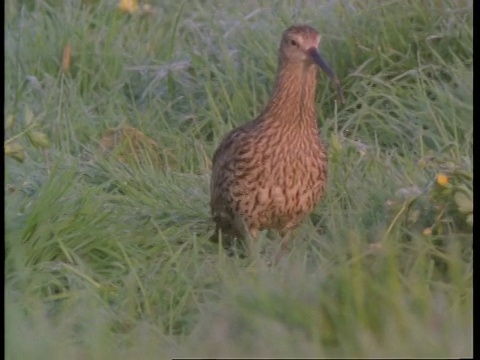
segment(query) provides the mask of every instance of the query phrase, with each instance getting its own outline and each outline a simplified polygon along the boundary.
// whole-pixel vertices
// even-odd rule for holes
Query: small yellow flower
[[[136,0],[120,0],[118,6],[120,10],[126,12],[133,13],[137,12],[139,8],[138,1]]]
[[[449,180],[447,176],[445,174],[439,173],[437,176],[436,180],[439,185],[442,186],[446,186],[448,184]]]
[[[428,227],[423,230],[423,235],[428,237],[429,236],[433,235],[432,234],[432,228],[430,227]]]

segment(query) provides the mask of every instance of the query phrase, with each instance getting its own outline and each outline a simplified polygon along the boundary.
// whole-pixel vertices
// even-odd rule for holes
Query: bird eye
[[[294,40],[290,40],[290,44],[293,46],[298,46],[298,43]]]

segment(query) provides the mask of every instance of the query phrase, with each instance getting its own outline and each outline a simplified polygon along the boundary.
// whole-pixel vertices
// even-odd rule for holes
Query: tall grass
[[[160,358],[172,356],[327,357],[468,357],[473,355],[472,230],[473,214],[467,219],[473,176],[473,42],[472,1],[218,1],[154,2],[155,14],[124,14],[117,9],[115,1],[7,1],[5,5],[5,105],[6,139],[23,148],[24,162],[5,157],[5,274],[6,356],[11,359],[76,358]],[[322,202],[296,233],[289,256],[276,268],[266,268],[264,258],[276,245],[276,235],[261,234],[263,253],[259,258],[228,257],[220,247],[207,241],[213,229],[208,209],[210,156],[226,131],[255,117],[268,99],[277,62],[276,53],[281,31],[292,23],[312,24],[322,35],[321,51],[342,81],[348,98],[345,106],[337,107],[332,86],[322,74],[317,97],[321,135],[328,145],[330,158],[328,191]],[[138,128],[174,157],[162,170],[147,163],[133,167],[97,153],[97,143],[105,129],[127,124]],[[52,146],[43,152],[26,136],[30,125],[47,136]],[[68,43],[72,50],[71,66],[65,73],[61,68],[63,50]],[[448,185],[436,180],[439,173],[448,175]]]

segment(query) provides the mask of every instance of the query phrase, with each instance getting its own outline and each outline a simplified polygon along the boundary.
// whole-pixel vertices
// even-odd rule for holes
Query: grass
[[[331,1],[157,2],[154,15],[120,13],[116,1],[8,1],[5,6],[5,149],[10,156],[5,156],[5,275],[6,357],[10,359],[56,359],[165,358],[174,356],[235,357],[473,357],[472,205],[473,163],[473,1]],[[338,108],[332,84],[322,74],[317,97],[321,133],[330,150],[329,181],[326,197],[298,230],[289,255],[278,267],[266,268],[264,259],[228,257],[220,247],[207,241],[214,228],[210,220],[208,178],[213,150],[227,131],[257,115],[269,97],[276,65],[276,51],[281,31],[294,22],[310,23],[322,33],[322,52],[343,83],[348,101]],[[105,129],[128,124],[137,128],[175,158],[159,169],[150,162],[124,164],[94,151]],[[69,43],[72,58],[67,70],[62,72],[62,52]],[[267,254],[274,246],[275,236],[262,234],[261,240]]]

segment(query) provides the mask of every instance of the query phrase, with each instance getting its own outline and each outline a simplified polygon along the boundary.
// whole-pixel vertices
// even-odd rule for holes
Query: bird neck
[[[315,102],[315,95],[317,80],[317,67],[314,65],[280,64],[278,71],[272,96],[270,101],[263,113],[264,121],[280,122],[296,131],[307,130],[317,130]]]

